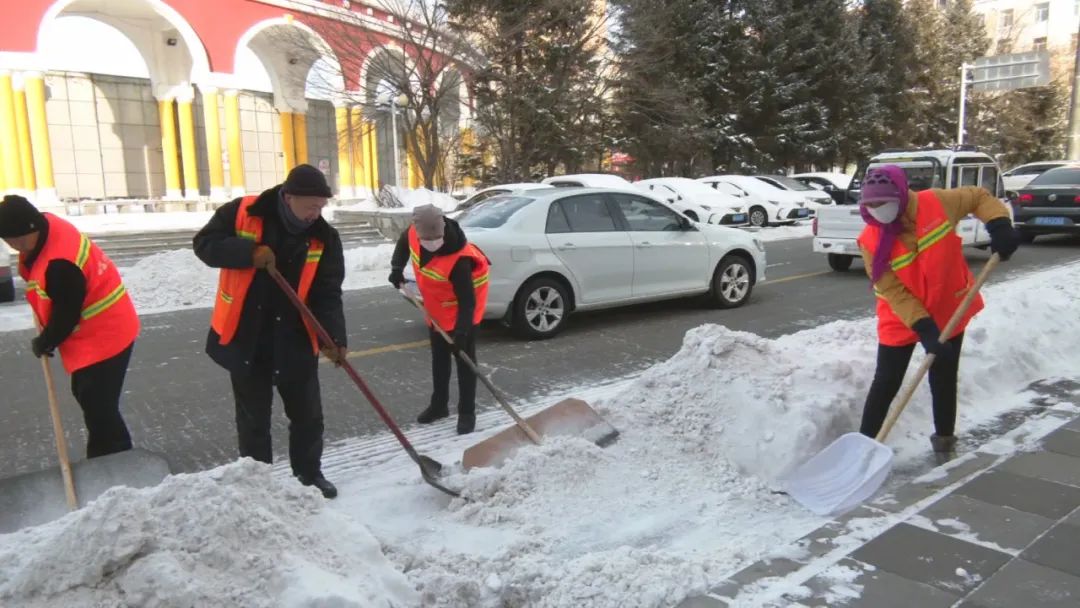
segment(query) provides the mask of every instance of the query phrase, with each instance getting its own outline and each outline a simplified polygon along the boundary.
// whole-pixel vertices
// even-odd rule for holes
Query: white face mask
[[[426,250],[430,252],[434,252],[441,248],[444,243],[443,237],[438,239],[430,240],[420,240],[421,246]]]
[[[868,213],[879,222],[883,224],[889,224],[896,220],[899,214],[899,202],[889,202],[876,207],[867,207]]]

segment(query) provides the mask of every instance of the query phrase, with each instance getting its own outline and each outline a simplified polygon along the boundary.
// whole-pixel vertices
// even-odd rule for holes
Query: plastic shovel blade
[[[789,475],[782,484],[785,491],[797,501],[816,514],[826,516],[839,515],[857,506],[876,492],[884,482],[891,470],[893,455],[891,448],[857,432],[843,435]]]

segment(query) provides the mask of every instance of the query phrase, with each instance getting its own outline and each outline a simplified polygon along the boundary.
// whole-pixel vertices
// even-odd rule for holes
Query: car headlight
[[[707,205],[702,204],[698,206],[707,211],[711,211],[712,209],[713,208]]]
[[[759,251],[764,252],[765,252],[765,247],[763,241],[757,238],[753,238],[752,240],[753,240],[755,246]]]

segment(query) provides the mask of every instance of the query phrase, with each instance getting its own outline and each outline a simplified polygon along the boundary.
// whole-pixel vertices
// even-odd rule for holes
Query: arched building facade
[[[402,20],[356,0],[23,0],[5,8],[6,35],[0,39],[0,190],[30,193],[43,206],[72,200],[105,199],[222,200],[277,184],[292,166],[305,161],[320,167],[337,187],[339,198],[350,198],[388,183],[416,187],[418,178],[400,138],[393,137],[391,108],[379,109],[371,98],[381,86],[370,69],[372,63],[403,56],[396,34]],[[466,86],[449,114],[461,127],[469,111]],[[462,78],[447,62],[449,77]]]

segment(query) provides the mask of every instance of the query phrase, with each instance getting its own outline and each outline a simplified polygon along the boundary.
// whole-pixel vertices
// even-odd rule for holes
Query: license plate
[[[1033,219],[1032,223],[1039,225],[1051,225],[1058,226],[1066,224],[1066,218],[1062,217],[1037,217]]]
[[[805,208],[801,208],[796,211],[797,218],[798,217],[807,217],[809,216],[810,210]]]
[[[741,223],[747,221],[747,214],[735,214],[731,216],[733,223]]]

